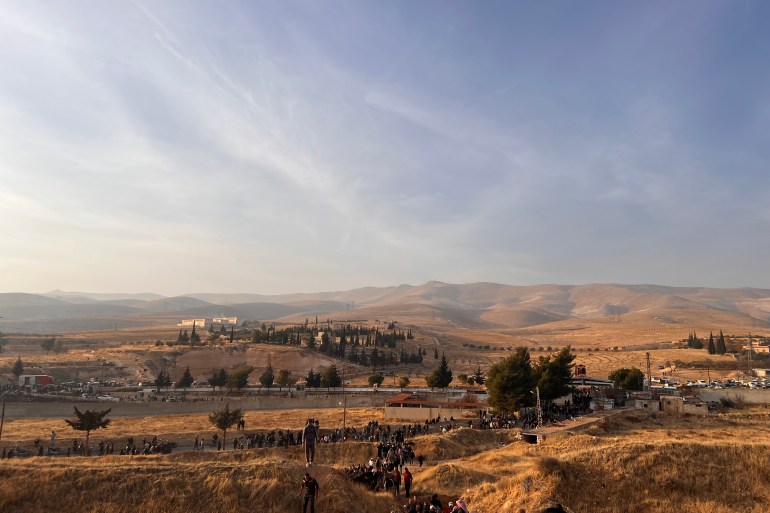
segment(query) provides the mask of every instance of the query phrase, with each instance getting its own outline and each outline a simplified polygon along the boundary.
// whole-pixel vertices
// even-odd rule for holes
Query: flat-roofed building
[[[238,321],[238,317],[214,317],[211,321],[211,326],[218,327],[224,326],[227,327],[236,326]]]
[[[484,403],[480,403],[460,401],[436,401],[428,400],[423,396],[411,393],[403,393],[386,400],[385,419],[399,420],[422,421],[442,417],[459,419],[466,418],[479,418],[482,411],[489,407]]]
[[[200,318],[198,319],[185,319],[178,323],[177,327],[188,327],[192,328],[194,326],[197,328],[204,328],[206,325],[206,318]]]
[[[18,385],[25,387],[31,387],[39,385],[50,385],[54,384],[54,380],[52,376],[46,375],[39,375],[21,374],[18,379]]]

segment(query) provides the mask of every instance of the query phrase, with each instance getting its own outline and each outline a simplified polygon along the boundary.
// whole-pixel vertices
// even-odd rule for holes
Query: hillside
[[[490,283],[458,284],[430,282],[418,286],[368,287],[348,291],[274,296],[251,294],[193,294],[176,297],[146,300],[116,295],[100,300],[98,295],[72,294],[65,299],[31,294],[0,294],[0,329],[7,331],[25,331],[40,332],[59,323],[65,330],[92,329],[96,318],[124,318],[129,325],[161,323],[167,319],[200,316],[232,315],[243,319],[300,322],[313,317],[356,320],[394,319],[415,325],[433,324],[438,331],[457,328],[503,330],[525,329],[538,326],[556,329],[571,323],[633,322],[651,327],[663,324],[691,325],[691,329],[720,329],[732,326],[748,326],[756,331],[770,328],[770,289],[750,289],[675,288],[652,285],[624,285],[608,284],[515,286]]]
[[[624,512],[759,513],[768,510],[770,493],[765,485],[770,476],[766,463],[770,450],[766,427],[769,415],[763,410],[730,410],[704,417],[655,414],[639,411],[620,412],[575,431],[552,434],[542,444],[530,445],[515,439],[517,430],[488,430],[454,429],[445,434],[422,435],[413,439],[415,451],[426,456],[427,466],[412,466],[415,494],[422,499],[438,492],[445,501],[463,497],[473,513],[514,513],[520,510],[535,513],[558,503],[575,513],[615,513]],[[55,510],[62,513],[123,512],[164,513],[203,511],[235,513],[257,511],[281,513],[298,508],[295,497],[305,468],[301,463],[300,447],[216,452],[182,452],[167,456],[40,458],[0,460],[0,510],[21,513]],[[348,513],[354,503],[357,510],[380,513],[397,510],[406,502],[387,493],[373,493],[341,476],[345,466],[363,463],[376,452],[375,444],[354,442],[321,446],[317,464],[310,470],[322,485],[318,509],[326,513]],[[300,425],[306,411],[250,412],[247,422],[259,429],[271,426]],[[147,424],[147,419],[116,419],[115,436],[158,434],[165,439],[160,423]],[[187,426],[185,438],[190,439],[207,426],[204,414],[168,418],[173,428]],[[381,419],[381,412],[353,411],[351,422],[362,427],[367,418]],[[44,437],[51,424],[35,420]],[[106,432],[99,432],[95,440],[104,438]],[[334,420],[325,415],[322,425]],[[134,421],[134,431],[126,431]],[[723,437],[729,429],[730,441]]]

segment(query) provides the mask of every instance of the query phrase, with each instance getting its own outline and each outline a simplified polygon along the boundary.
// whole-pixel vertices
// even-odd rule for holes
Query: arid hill
[[[429,282],[419,286],[369,287],[347,291],[271,296],[251,294],[192,294],[170,298],[156,298],[147,294],[130,297],[94,295],[58,291],[47,296],[28,294],[0,294],[1,329],[5,331],[49,332],[52,325],[60,324],[60,331],[76,331],[94,328],[102,319],[134,326],[163,324],[170,317],[233,315],[244,319],[273,320],[299,322],[318,316],[337,319],[397,319],[402,322],[416,323],[438,319],[460,328],[517,329],[566,321],[611,319],[619,322],[627,318],[646,319],[650,322],[681,323],[680,318],[717,319],[730,324],[749,325],[761,330],[770,326],[770,289],[725,289],[666,287],[653,285],[617,285],[611,284],[514,286],[490,283],[456,284]]]

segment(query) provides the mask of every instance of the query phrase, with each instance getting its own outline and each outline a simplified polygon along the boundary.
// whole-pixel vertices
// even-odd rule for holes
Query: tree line
[[[309,324],[292,326],[281,329],[263,324],[261,329],[254,329],[251,335],[251,342],[298,346],[305,344],[307,348],[337,359],[345,360],[358,365],[375,368],[398,365],[421,364],[426,353],[424,349],[417,347],[407,351],[404,342],[413,338],[411,330],[394,329],[389,332],[382,332],[378,327],[353,326],[349,324],[336,327],[328,326],[320,328]]]

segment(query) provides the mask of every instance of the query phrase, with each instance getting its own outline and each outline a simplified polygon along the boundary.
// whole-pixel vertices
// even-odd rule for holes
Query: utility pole
[[[0,440],[2,439],[2,435],[4,420],[5,404],[6,404],[5,400],[3,400],[2,407],[2,412],[0,415]]]
[[[543,426],[542,425],[542,413],[540,396],[539,387],[536,387],[536,398],[537,420],[537,427],[538,429]]]
[[[342,384],[343,406],[343,430],[341,435],[343,443],[345,441],[346,419],[346,406],[345,383],[345,372],[346,368],[343,364],[342,369]]]
[[[651,369],[650,354],[648,351],[646,354],[646,363],[647,379],[647,383],[646,390],[649,391],[651,390]]]
[[[748,362],[748,373],[751,377],[752,373],[752,366],[751,362],[753,349],[753,342],[752,337],[750,332],[749,331],[748,343],[749,341]]]

